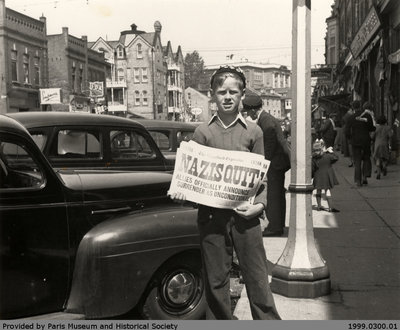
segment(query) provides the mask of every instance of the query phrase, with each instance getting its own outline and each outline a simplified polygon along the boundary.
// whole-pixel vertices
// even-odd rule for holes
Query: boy
[[[252,315],[254,320],[269,319],[280,319],[275,307],[273,297],[269,288],[266,259],[258,216],[264,209],[264,203],[266,199],[264,185],[256,197],[254,203],[233,210],[213,208],[199,204],[198,219],[198,225],[205,277],[206,295],[208,306],[206,315],[207,319],[232,319],[229,288],[230,280],[230,273],[234,247],[238,258],[250,304]],[[202,145],[220,149],[253,152],[264,155],[263,136],[261,129],[256,124],[246,122],[239,111],[239,105],[245,94],[245,77],[241,70],[234,67],[225,66],[218,69],[211,77],[211,95],[218,108],[217,112],[208,123],[201,124],[195,131],[193,140]],[[175,194],[170,197],[176,200],[186,200],[182,194]]]

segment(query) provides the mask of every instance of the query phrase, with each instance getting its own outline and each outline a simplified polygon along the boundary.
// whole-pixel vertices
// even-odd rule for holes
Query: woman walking
[[[377,174],[376,179],[380,180],[381,176],[381,172],[385,176],[387,172],[387,165],[390,158],[389,143],[391,137],[393,133],[392,129],[387,125],[386,117],[382,115],[377,120],[377,126],[373,136],[374,140],[374,148],[373,155],[377,169]]]

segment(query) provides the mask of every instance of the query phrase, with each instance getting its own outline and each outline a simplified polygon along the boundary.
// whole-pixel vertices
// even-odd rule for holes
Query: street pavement
[[[283,320],[400,320],[400,164],[389,164],[387,176],[375,180],[375,174],[368,180],[368,184],[358,188],[353,181],[354,168],[348,168],[348,159],[340,155],[339,161],[334,166],[339,183],[332,191],[334,208],[340,209],[340,213],[331,213],[324,211],[317,211],[314,206],[312,213],[315,241],[322,257],[326,262],[330,273],[331,291],[329,295],[310,299],[290,298],[274,293],[276,306]],[[288,227],[286,227],[284,236],[263,238],[269,267],[269,280],[273,266],[278,260],[286,244]],[[239,320],[252,320],[245,288],[244,287],[233,314]],[[287,193],[287,215],[286,224],[289,224],[290,204],[290,197]],[[286,176],[287,185],[291,181],[289,172]],[[314,194],[311,202],[316,205]]]

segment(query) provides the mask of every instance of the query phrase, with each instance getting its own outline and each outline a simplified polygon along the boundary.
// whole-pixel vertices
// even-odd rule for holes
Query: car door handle
[[[131,207],[127,206],[125,207],[111,209],[97,210],[92,210],[91,213],[93,215],[100,215],[114,213],[127,212],[131,210]]]

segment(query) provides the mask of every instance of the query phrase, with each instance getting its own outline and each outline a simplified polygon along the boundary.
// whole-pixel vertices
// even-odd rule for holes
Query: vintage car
[[[161,120],[156,120],[136,119],[136,121],[144,125],[144,126],[150,133],[156,143],[158,147],[166,158],[174,161],[177,149],[182,141],[188,141],[192,139],[195,130],[199,123],[184,122]]]
[[[173,171],[173,162],[166,159],[160,151],[151,136],[142,125],[132,120],[115,116],[62,112],[24,112],[8,114],[13,118],[17,120],[25,126],[31,134],[33,138],[54,168],[68,168],[81,169],[90,168],[127,170]]]
[[[167,195],[172,174],[162,172],[99,170],[54,170],[25,128],[15,120],[0,114],[0,319],[37,317],[71,319],[75,318],[102,319],[122,315],[127,319],[131,310],[139,310],[144,317],[152,319],[198,319],[203,317],[205,309],[204,287],[196,221],[196,210],[192,207],[173,203]]]

